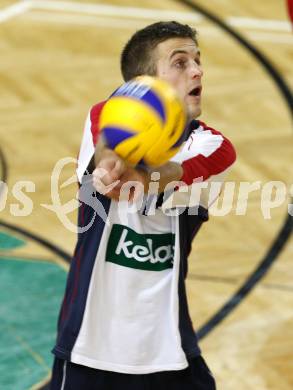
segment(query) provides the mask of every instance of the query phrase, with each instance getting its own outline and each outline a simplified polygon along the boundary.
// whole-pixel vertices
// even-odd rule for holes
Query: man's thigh
[[[189,360],[189,365],[186,369],[178,371],[170,371],[162,372],[151,374],[150,381],[151,385],[150,390],[157,390],[155,389],[164,390],[216,390],[216,386],[214,378],[204,360],[201,356],[199,356]]]
[[[127,390],[215,390],[216,388],[214,379],[207,366],[203,358],[200,356],[190,360],[188,368],[178,371],[168,371],[141,375],[125,374],[95,369],[64,361],[55,357],[52,375],[52,379],[50,387],[51,390],[116,390],[120,388]]]
[[[144,375],[139,375],[125,374],[95,369],[65,361],[57,358],[55,358],[52,373],[52,378],[50,386],[50,390],[116,390],[120,388],[127,390],[145,390],[144,379]]]

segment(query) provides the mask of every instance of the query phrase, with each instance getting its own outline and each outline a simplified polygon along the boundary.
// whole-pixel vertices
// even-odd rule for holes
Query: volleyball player
[[[116,390],[120,388],[131,390],[149,389],[158,390],[215,390],[215,381],[202,356],[188,310],[185,283],[187,272],[187,261],[192,241],[203,222],[207,221],[209,200],[186,199],[183,182],[188,190],[195,179],[216,180],[226,172],[235,160],[235,151],[230,141],[219,132],[209,127],[197,119],[201,113],[202,78],[203,73],[196,33],[194,29],[176,22],[158,22],[138,31],[130,38],[121,55],[121,69],[125,81],[139,75],[153,75],[166,80],[174,86],[186,106],[189,120],[186,142],[176,157],[160,169],[159,193],[169,181],[182,181],[181,185],[167,197],[159,196],[155,198],[155,212],[148,213],[147,201],[137,212],[128,212],[127,201],[118,202],[121,185],[132,179],[141,183],[146,194],[152,178],[151,173],[129,167],[112,151],[99,145],[99,118],[104,102],[95,105],[90,111],[86,124],[79,157],[78,174],[82,190],[88,181],[87,169],[96,151],[95,167],[104,169],[106,174],[97,180],[97,170],[94,171],[95,181],[90,192],[96,196],[107,216],[106,220],[96,215],[94,209],[84,202],[79,211],[79,226],[92,226],[79,235],[68,278],[65,295],[59,317],[57,342],[53,351],[55,356],[51,386],[51,390]],[[100,187],[108,188],[119,179],[121,184],[103,195]]]

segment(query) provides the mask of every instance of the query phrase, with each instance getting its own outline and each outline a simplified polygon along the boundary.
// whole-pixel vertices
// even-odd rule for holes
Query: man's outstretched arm
[[[121,187],[125,185],[129,182],[135,182],[142,185],[144,193],[148,193],[150,182],[155,180],[158,184],[158,193],[163,192],[165,188],[170,182],[179,181],[184,173],[181,164],[173,162],[169,162],[159,167],[148,169],[137,168],[131,167],[113,151],[105,147],[101,140],[101,143],[97,142],[95,157],[95,169],[93,172],[93,180],[95,188],[100,192],[115,200],[119,200]],[[153,173],[157,173],[154,176]]]

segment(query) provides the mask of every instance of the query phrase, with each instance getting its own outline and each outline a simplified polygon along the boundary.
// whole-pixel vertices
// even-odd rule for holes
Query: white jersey
[[[77,245],[68,280],[67,288],[59,320],[59,335],[54,352],[57,356],[70,360],[75,363],[99,369],[132,374],[143,374],[163,371],[184,369],[188,365],[187,356],[200,353],[187,309],[184,281],[187,256],[191,245],[191,241],[202,222],[207,219],[207,208],[201,204],[198,215],[190,217],[187,212],[177,213],[167,212],[175,205],[165,208],[158,202],[153,215],[145,215],[143,207],[134,212],[129,209],[128,203],[112,201],[101,194],[96,194],[95,202],[99,204],[99,209],[85,201],[80,211],[79,220],[82,227],[93,221],[91,228],[79,235]],[[235,159],[233,146],[220,134],[194,120],[195,129],[190,132],[190,136],[181,151],[175,158],[185,169],[183,179],[188,182],[193,174],[189,164],[193,167],[212,156],[221,160],[223,167],[210,170],[208,177],[220,174],[228,168]],[[88,177],[84,173],[94,153],[94,144],[97,134],[93,132],[93,116],[98,110],[91,112],[86,124],[77,172],[82,184],[81,195]],[[182,201],[182,197],[175,195],[172,202]],[[206,175],[206,168],[202,168],[198,176]],[[230,154],[223,164],[223,155],[228,154],[227,149]],[[91,183],[87,193],[94,193]],[[201,144],[195,141],[196,131]],[[201,158],[192,161],[197,155]]]

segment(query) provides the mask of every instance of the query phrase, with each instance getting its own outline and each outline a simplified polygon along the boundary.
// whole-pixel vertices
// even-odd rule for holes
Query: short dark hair
[[[197,45],[197,34],[196,30],[187,25],[184,25],[175,21],[171,21],[167,22],[157,22],[137,31],[129,40],[126,44],[122,52],[120,66],[121,64],[121,70],[124,80],[127,81],[139,75],[156,75],[156,66],[153,55],[153,51],[159,43],[171,38],[191,38]]]

